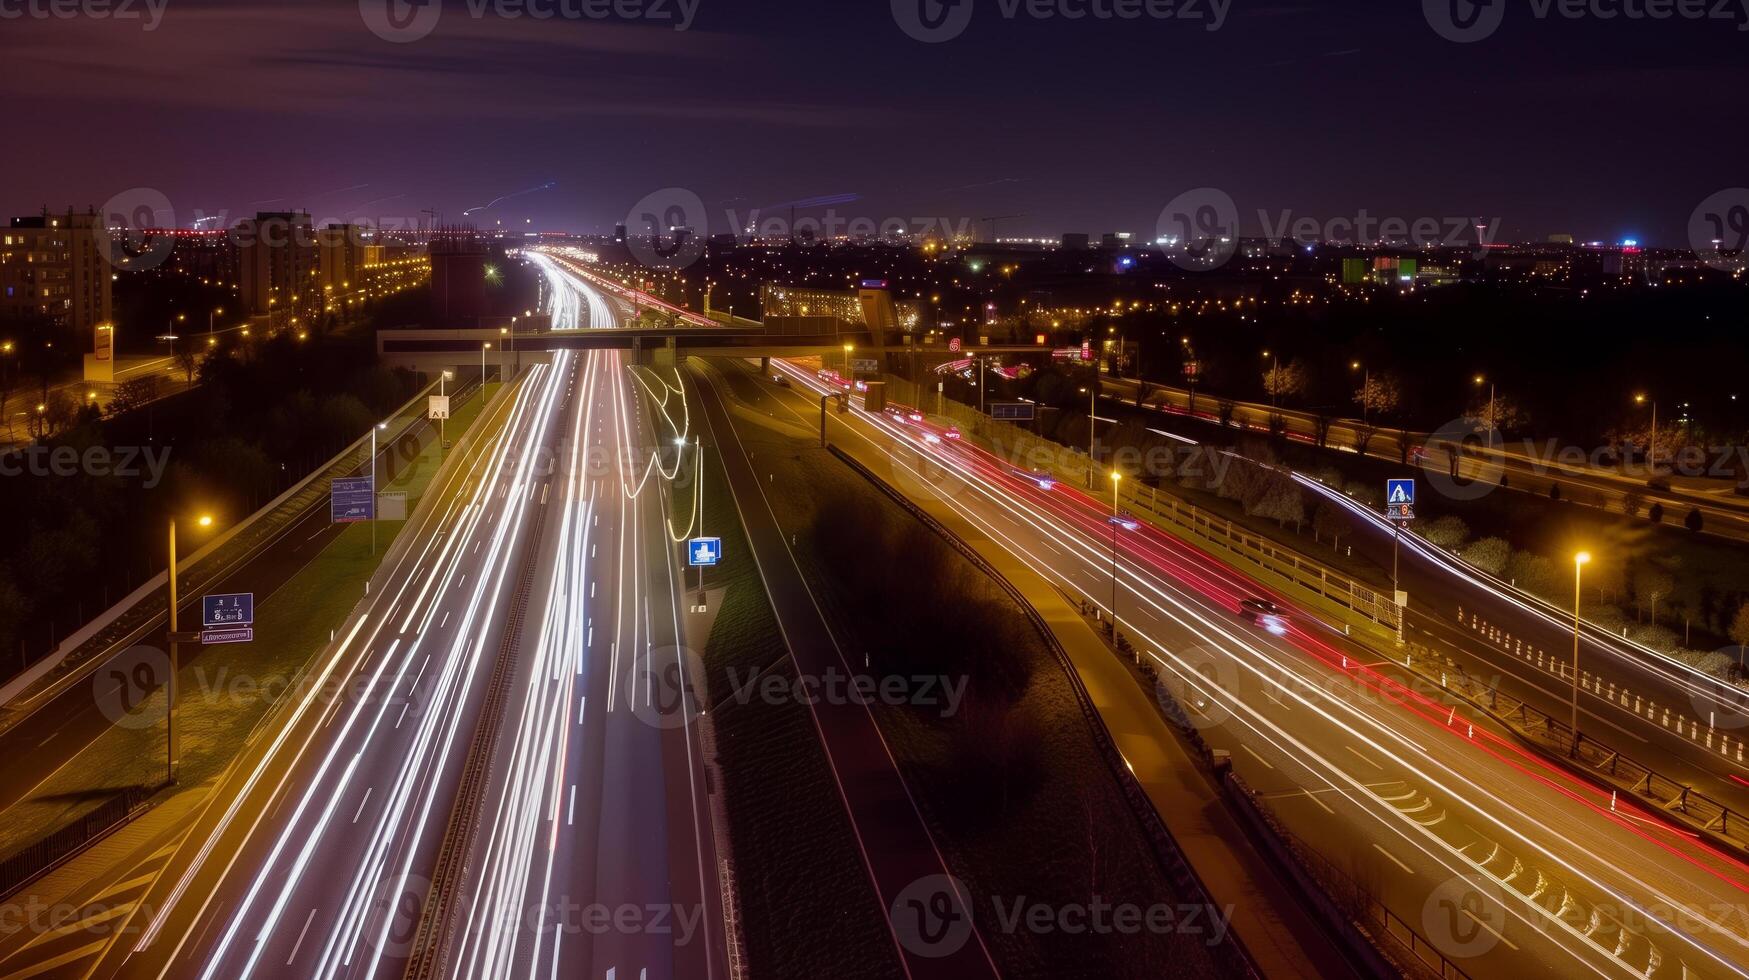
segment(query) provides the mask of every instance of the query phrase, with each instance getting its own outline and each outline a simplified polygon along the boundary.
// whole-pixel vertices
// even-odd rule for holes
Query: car
[[[961,431],[955,426],[948,426],[942,434],[945,439],[950,440],[959,440],[963,437]]]
[[[787,375],[775,374],[772,379],[777,386],[787,388],[791,386]]]
[[[1286,616],[1284,610],[1274,602],[1266,599],[1252,597],[1241,600],[1239,613],[1240,619],[1279,634],[1285,631]]]

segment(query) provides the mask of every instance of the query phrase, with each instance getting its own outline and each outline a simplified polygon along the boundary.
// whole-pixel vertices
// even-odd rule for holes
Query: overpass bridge
[[[869,356],[894,355],[946,360],[999,353],[1049,355],[1052,349],[1038,345],[975,345],[952,351],[947,344],[913,344],[908,336],[891,332],[876,339],[867,328],[830,332],[786,333],[740,326],[675,325],[658,327],[611,328],[532,332],[507,335],[496,329],[394,329],[377,331],[377,352],[386,364],[428,372],[483,363],[489,368],[549,362],[554,352],[564,350],[633,350],[639,363],[660,366],[673,364],[686,355],[772,358],[806,357],[841,352],[846,343]]]

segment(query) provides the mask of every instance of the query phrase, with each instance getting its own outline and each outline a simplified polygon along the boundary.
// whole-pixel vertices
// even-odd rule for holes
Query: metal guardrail
[[[1237,558],[1348,609],[1391,632],[1400,629],[1401,611],[1392,597],[1268,539],[1235,526],[1232,521],[1212,515],[1155,486],[1146,488],[1130,483],[1120,488],[1120,500],[1169,531],[1178,529]],[[969,406],[947,399],[927,396],[915,383],[888,374],[885,378],[888,398],[948,417],[966,431],[981,437],[1016,466],[1029,469],[1040,463],[1065,482],[1088,481],[1088,464],[1079,461],[1071,466],[1064,462],[1064,454],[1073,450],[1007,422],[990,419]]]
[[[1407,922],[1380,903],[1368,889],[1286,827],[1257,794],[1235,773],[1229,771],[1225,779],[1232,798],[1255,818],[1254,824],[1273,837],[1337,908],[1354,918],[1373,947],[1405,973],[1442,980],[1469,980],[1469,975],[1447,958]]]
[[[832,445],[828,451],[935,533],[998,585],[1022,610],[1063,671],[1093,737],[1095,745],[1119,785],[1132,812],[1148,836],[1164,873],[1184,892],[1193,894],[1211,908],[1216,906],[1214,898],[1172,834],[1121,753],[1066,650],[1033,604],[998,570],[976,550],[877,475],[837,447]],[[1211,955],[1225,967],[1227,977],[1261,977],[1251,954],[1237,933],[1228,933],[1231,941],[1211,950]]]
[[[1643,804],[1656,808],[1721,843],[1749,852],[1749,816],[1622,754],[1582,731],[1576,741],[1571,725],[1483,682],[1435,651],[1419,644],[1410,644],[1408,655],[1447,664],[1437,679],[1411,663],[1392,662],[1489,714],[1521,739],[1566,765],[1615,791],[1631,794]],[[1571,684],[1571,665],[1559,664],[1555,676]]]
[[[94,809],[50,835],[35,842],[0,863],[0,898],[7,897],[58,866],[128,822],[145,807],[157,791],[156,787],[129,787],[112,796]]]

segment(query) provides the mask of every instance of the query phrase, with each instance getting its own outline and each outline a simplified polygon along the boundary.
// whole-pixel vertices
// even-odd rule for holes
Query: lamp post
[[[1656,400],[1651,400],[1651,425],[1647,464],[1651,475],[1656,476],[1656,459],[1657,422],[1658,412]],[[1635,404],[1644,404],[1648,403],[1648,397],[1644,394],[1635,395]]]
[[[1271,360],[1272,365],[1269,380],[1269,391],[1272,407],[1279,407],[1279,388],[1281,381],[1279,359],[1279,355],[1266,350],[1261,353],[1264,358]]]
[[[1110,605],[1114,648],[1119,642],[1119,635],[1117,606],[1118,560],[1118,533],[1120,529],[1119,518],[1119,490],[1122,479],[1121,471],[1113,470],[1111,474],[1113,508],[1112,519],[1112,559],[1111,600]]]
[[[446,404],[444,417],[440,419],[440,448],[447,449],[448,445],[446,433],[447,409]],[[446,368],[440,375],[440,397],[446,397],[446,383],[452,376],[452,372]],[[373,464],[373,485],[374,483],[374,462]]]
[[[1488,430],[1489,450],[1493,449],[1494,434],[1497,428],[1496,403],[1496,386],[1494,382],[1488,381],[1483,375],[1477,375],[1474,379],[1474,383],[1478,388],[1485,383],[1489,385],[1489,393],[1487,415],[1486,419]]]
[[[1581,615],[1580,609],[1582,569],[1591,559],[1589,552],[1582,551],[1575,554],[1575,587],[1571,703],[1571,724],[1573,735],[1572,754],[1577,755],[1580,739],[1578,700],[1580,661]]]
[[[481,383],[483,391],[486,382],[486,353],[491,349],[492,345],[490,342],[484,342],[481,351]]]
[[[1363,424],[1370,425],[1370,368],[1365,367],[1360,361],[1353,361],[1350,370],[1363,372],[1363,385],[1361,392],[1360,402],[1363,408]]]
[[[167,783],[174,784],[176,780],[177,742],[175,723],[175,708],[177,695],[178,649],[177,535],[176,517],[168,518],[168,569],[167,574],[168,596],[168,633],[169,673],[166,685],[167,707],[166,722]],[[196,521],[197,526],[208,529],[214,521],[210,515],[202,515]]]
[[[501,338],[501,342],[504,346],[500,349],[501,379],[503,381],[506,365],[505,356],[513,339],[509,335],[509,327],[500,327]]]
[[[376,518],[377,496],[377,433],[386,429],[386,422],[379,422],[371,428],[371,448],[370,471],[372,501],[370,522],[371,526],[371,554],[373,558],[376,553]]]

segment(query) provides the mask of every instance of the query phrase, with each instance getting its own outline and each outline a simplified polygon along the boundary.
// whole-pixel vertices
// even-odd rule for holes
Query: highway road
[[[677,661],[678,591],[662,496],[679,463],[671,457],[654,472],[638,455],[659,441],[618,353],[600,353],[535,367],[496,405],[395,546],[355,615],[311,669],[311,680],[268,717],[197,816],[133,914],[126,940],[106,949],[92,977],[398,977],[414,956],[437,952],[448,976],[497,976],[538,967],[542,976],[706,977],[723,975],[722,919],[697,726],[668,724],[634,681],[664,674]],[[466,834],[450,837],[451,812],[488,693],[508,691],[486,773],[490,814]],[[472,857],[460,882],[466,928],[421,934],[417,929],[446,840],[462,840]],[[510,684],[496,689],[502,662]]]
[[[54,686],[5,706],[7,724],[0,734],[0,755],[10,760],[0,787],[0,812],[29,797],[54,773],[77,762],[80,752],[112,724],[103,707],[114,702],[113,687],[121,682],[103,679],[96,673],[106,661],[139,643],[161,646],[165,619],[162,614]],[[274,535],[272,539],[199,590],[211,593],[249,592],[255,594],[264,623],[272,621],[274,592],[331,544],[345,526],[332,524],[325,502],[312,507]],[[395,473],[393,458],[410,458],[437,436],[435,423],[423,422],[379,449],[380,476],[386,483]],[[185,622],[198,620],[201,594],[185,590],[179,607]],[[186,667],[212,652],[198,644],[183,644],[179,656]],[[159,768],[142,767],[138,779],[143,785],[162,775]],[[455,391],[457,405],[478,386],[474,381]]]
[[[1315,849],[1373,891],[1391,912],[1442,947],[1472,976],[1578,975],[1732,976],[1749,966],[1749,938],[1743,914],[1749,869],[1653,814],[1591,788],[1435,694],[1412,690],[1405,677],[1315,618],[1198,550],[1146,526],[1117,531],[1119,620],[1181,698],[1212,745],[1232,751],[1235,767]],[[1113,541],[1110,502],[1058,483],[1047,488],[962,440],[925,441],[926,428],[859,411],[832,426],[833,437],[914,496],[944,500],[1000,547],[1097,607],[1110,603]],[[781,364],[793,387],[769,392],[807,425],[818,419],[816,378],[807,370]],[[1278,635],[1237,619],[1240,598],[1271,597],[1289,610]]]
[[[1749,540],[1749,498],[1730,494],[1731,479],[1714,480],[1713,492],[1660,491],[1647,487],[1644,475],[1638,478],[1598,467],[1569,464],[1533,451],[1524,441],[1509,442],[1499,437],[1491,455],[1477,442],[1457,459],[1457,471],[1462,480],[1498,484],[1504,476],[1512,491],[1546,495],[1551,484],[1560,484],[1565,499],[1595,505],[1600,499],[1608,509],[1620,513],[1627,493],[1638,494],[1645,508],[1655,501],[1664,504],[1664,524],[1681,528],[1690,509],[1698,508],[1705,517],[1705,532],[1736,540]],[[1420,465],[1430,473],[1450,474],[1453,460],[1442,444],[1461,440],[1468,428],[1455,422],[1453,432],[1431,435],[1378,428],[1368,447],[1368,456],[1395,462],[1402,459],[1401,439],[1427,451]],[[1233,421],[1254,432],[1268,432],[1271,415],[1281,414],[1291,439],[1314,445],[1316,428],[1311,413],[1247,402],[1235,402]],[[1218,394],[1197,393],[1193,413],[1189,391],[1150,384],[1146,404],[1153,409],[1219,425]],[[1101,383],[1105,397],[1134,405],[1139,385],[1132,379],[1103,377]],[[1333,419],[1327,441],[1330,447],[1353,447],[1361,421],[1351,419]]]
[[[619,352],[589,352],[571,384],[577,396],[559,470],[563,505],[550,556],[541,555],[531,640],[514,681],[484,816],[468,864],[462,925],[437,975],[451,977],[518,975],[575,977],[710,978],[728,975],[721,892],[697,711],[690,684],[675,683],[679,672],[691,670],[682,626],[679,541],[691,529],[669,527],[667,495],[676,476],[691,470],[694,450],[682,454],[673,443],[690,438],[686,417],[661,411],[660,392],[645,400]],[[557,329],[611,325],[620,313],[591,286],[543,258]]]

